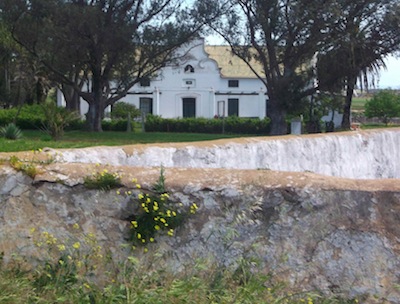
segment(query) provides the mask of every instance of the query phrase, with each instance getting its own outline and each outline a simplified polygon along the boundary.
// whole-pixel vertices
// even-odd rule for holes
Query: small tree
[[[135,105],[130,104],[126,102],[121,101],[114,104],[112,108],[111,114],[111,118],[114,119],[126,119],[128,118],[128,114],[129,112],[132,119],[136,118],[140,116],[140,112]]]
[[[52,139],[56,141],[62,138],[64,134],[64,128],[74,121],[79,119],[80,117],[78,113],[74,112],[62,107],[58,107],[54,101],[48,101],[43,104],[43,112],[45,116],[45,121],[43,125],[44,131],[50,135]]]
[[[393,117],[400,117],[400,95],[391,90],[382,90],[375,94],[371,99],[366,102],[365,107],[365,114],[367,118],[377,117],[383,121],[387,125]]]

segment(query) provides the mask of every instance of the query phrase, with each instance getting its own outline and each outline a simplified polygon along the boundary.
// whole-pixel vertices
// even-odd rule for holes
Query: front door
[[[184,98],[182,99],[183,103],[183,115],[181,115],[185,118],[190,117],[196,117],[196,99],[194,98]]]

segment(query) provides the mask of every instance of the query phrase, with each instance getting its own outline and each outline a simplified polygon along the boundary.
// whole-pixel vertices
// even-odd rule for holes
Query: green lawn
[[[40,149],[45,147],[54,148],[78,148],[103,145],[108,146],[137,144],[144,143],[182,142],[204,141],[225,138],[243,137],[243,135],[209,134],[183,133],[163,133],[153,132],[146,133],[106,132],[96,133],[90,132],[76,131],[66,132],[62,140],[58,141],[54,141],[46,134],[41,131],[23,130],[23,139],[17,140],[7,140],[0,137],[0,152],[10,152],[34,150]]]
[[[352,101],[352,111],[364,111],[365,105],[365,103],[371,98],[367,97],[354,97]]]

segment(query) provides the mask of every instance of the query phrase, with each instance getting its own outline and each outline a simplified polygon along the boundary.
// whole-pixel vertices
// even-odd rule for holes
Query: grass
[[[0,152],[11,152],[35,150],[41,149],[45,147],[54,148],[80,148],[94,146],[107,146],[154,143],[183,142],[204,141],[226,138],[244,137],[241,135],[213,134],[179,133],[160,133],[156,132],[146,133],[110,132],[93,133],[93,132],[74,131],[66,132],[62,140],[54,141],[46,134],[41,131],[29,130],[24,130],[22,139],[18,140],[8,140],[4,138],[0,138]]]
[[[333,297],[324,297],[320,292],[297,292],[289,288],[283,283],[273,281],[271,276],[258,273],[250,273],[247,266],[230,269],[225,269],[202,261],[198,262],[182,274],[172,274],[164,269],[153,270],[142,264],[142,260],[135,257],[129,257],[125,262],[121,264],[119,274],[108,273],[108,279],[100,286],[78,274],[76,264],[73,268],[73,262],[60,266],[58,262],[48,263],[46,267],[38,266],[34,272],[20,270],[17,266],[5,268],[0,268],[0,303],[35,303],[48,304],[52,303],[109,304],[113,303],[146,304],[151,303],[158,304],[166,304],[189,303],[195,304],[212,303],[230,303],[239,304],[265,303],[288,304],[354,304],[359,303],[359,299],[348,299]]]
[[[352,101],[352,111],[364,111],[365,107],[365,103],[371,98],[367,97],[354,97]]]

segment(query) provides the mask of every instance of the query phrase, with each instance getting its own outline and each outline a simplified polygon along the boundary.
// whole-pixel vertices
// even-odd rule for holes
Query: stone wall
[[[166,168],[166,186],[173,198],[187,205],[195,201],[199,207],[199,212],[177,231],[176,237],[163,239],[152,248],[162,253],[163,259],[174,271],[198,258],[212,257],[221,267],[233,265],[243,258],[256,258],[262,262],[262,270],[275,272],[276,276],[300,288],[343,294],[350,297],[367,294],[396,303],[400,302],[399,286],[400,244],[400,185],[398,180],[356,180],[323,176],[311,173],[278,172],[267,170],[246,170],[175,168]],[[134,208],[114,191],[107,192],[87,189],[82,185],[83,177],[105,167],[92,164],[52,163],[41,168],[34,180],[4,164],[0,168],[0,252],[4,253],[4,261],[9,261],[13,253],[32,258],[41,257],[30,236],[30,228],[53,233],[58,239],[67,239],[73,235],[72,225],[77,222],[85,233],[93,233],[101,244],[112,252],[115,259],[125,259],[129,253],[124,246],[129,232],[129,218]],[[159,168],[146,168],[123,166],[106,166],[109,171],[123,173],[123,183],[127,189],[133,188],[132,177],[138,178],[144,190],[149,189],[159,176]]]
[[[296,136],[264,137],[243,138],[232,140],[221,140],[206,142],[173,144],[139,145],[124,147],[91,148],[83,149],[65,150],[56,158],[60,161],[90,163],[107,163],[117,165],[142,166],[147,167],[162,165],[166,167],[250,169],[265,169],[279,171],[313,172],[326,175],[350,178],[368,179],[387,178],[400,178],[400,128],[391,129]]]

